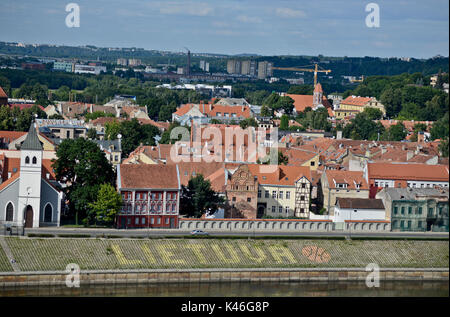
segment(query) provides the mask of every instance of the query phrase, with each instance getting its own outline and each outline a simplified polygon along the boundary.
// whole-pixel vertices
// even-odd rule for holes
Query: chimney
[[[387,152],[387,148],[383,146],[382,148],[381,146],[381,153],[384,154]]]
[[[410,150],[408,152],[407,150],[406,159],[408,161],[414,157],[414,152]]]

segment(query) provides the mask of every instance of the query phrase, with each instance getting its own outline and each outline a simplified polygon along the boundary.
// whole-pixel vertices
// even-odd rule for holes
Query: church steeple
[[[315,108],[320,105],[322,105],[323,91],[322,87],[320,83],[317,83],[315,87],[314,86],[313,99],[313,108]]]
[[[31,150],[42,151],[43,149],[41,142],[39,140],[36,130],[35,123],[31,123],[28,133],[24,141],[21,146],[21,150]]]

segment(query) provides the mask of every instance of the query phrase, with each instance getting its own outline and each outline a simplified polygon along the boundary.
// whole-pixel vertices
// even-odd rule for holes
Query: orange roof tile
[[[133,165],[122,164],[119,166],[120,174],[121,188],[150,189],[175,189],[179,188],[177,168],[176,165],[149,165],[145,164]]]
[[[327,179],[329,188],[335,189],[337,184],[347,184],[347,189],[351,189],[355,190],[357,189],[356,184],[360,185],[360,189],[368,191],[369,187],[364,177],[363,172],[357,171],[353,171],[331,170],[326,170],[325,175]]]
[[[311,172],[309,167],[297,166],[274,165],[270,165],[248,164],[249,169],[252,175],[257,176],[258,184],[294,186],[297,180],[304,176],[311,182]]]
[[[363,106],[367,104],[372,98],[370,97],[351,96],[350,96],[347,97],[347,98],[342,101],[341,100],[341,105],[350,105]]]
[[[447,166],[443,165],[412,164],[404,163],[368,163],[368,174],[370,179],[406,180],[417,180],[428,181],[449,182],[449,170]]]
[[[2,87],[0,85],[0,98],[8,98],[8,97]]]

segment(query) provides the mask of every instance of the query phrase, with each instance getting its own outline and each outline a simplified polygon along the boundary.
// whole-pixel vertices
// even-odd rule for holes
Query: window
[[[127,224],[130,225],[131,224],[131,220],[129,217],[127,220]]]
[[[302,194],[300,200],[303,201],[305,200],[305,196],[303,195]]]
[[[276,191],[272,191],[272,198],[276,199],[277,197]]]
[[[166,218],[165,221],[166,224],[169,224],[169,218]]]
[[[4,220],[9,221],[13,221],[14,215],[14,207],[12,203],[10,202],[9,202],[6,208],[6,219]]]
[[[395,215],[398,214],[398,208],[396,205],[394,208],[394,213]]]
[[[232,197],[232,201],[236,201],[236,197]]]
[[[146,224],[145,218],[142,218],[141,224],[144,225],[145,225],[145,222]]]
[[[151,221],[152,226],[154,223],[154,218],[152,216]]]
[[[283,191],[280,191],[279,194],[279,198],[282,199],[283,199]]]
[[[136,217],[135,220],[135,224],[138,225],[139,225],[139,218]]]
[[[428,215],[431,216],[432,216],[434,211],[433,208],[428,208]]]
[[[393,227],[396,228],[398,224],[398,222],[399,221],[395,220],[393,222]]]
[[[45,206],[44,213],[44,222],[51,222],[52,220],[52,207],[49,203]]]
[[[261,198],[261,190],[258,190],[258,198]]]
[[[302,183],[302,189],[305,189],[306,187],[306,183]]]
[[[29,164],[30,162],[30,158],[27,156],[25,159],[25,164]]]
[[[276,209],[276,207],[274,206],[272,206],[272,213],[275,213]]]
[[[290,191],[287,191],[286,194],[286,199],[290,199]]]
[[[290,212],[290,210],[289,206],[286,206],[285,208],[285,212],[288,213]]]
[[[158,217],[157,220],[157,224],[161,224],[161,218]]]
[[[422,207],[419,207],[418,210],[418,214],[420,214],[421,216],[422,212]]]
[[[35,157],[33,157],[32,162],[32,164],[37,164],[37,158]]]
[[[408,207],[408,214],[412,214],[412,207]]]
[[[405,207],[401,207],[401,214],[403,215],[405,212]]]
[[[283,207],[281,206],[279,206],[279,213],[282,213],[283,211]]]
[[[251,198],[249,197],[247,197],[247,202],[251,202]]]
[[[269,192],[267,189],[265,192],[265,198],[269,198]]]
[[[315,166],[315,162],[313,161],[311,161],[310,164],[310,166]]]
[[[408,228],[411,228],[411,221],[408,221]]]
[[[418,221],[418,225],[417,225],[420,230],[422,227],[422,221]]]
[[[305,212],[304,208],[300,208],[300,213],[304,213]]]

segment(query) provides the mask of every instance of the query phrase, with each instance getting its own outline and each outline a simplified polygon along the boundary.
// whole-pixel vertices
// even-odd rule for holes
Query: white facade
[[[384,209],[360,209],[340,208],[337,204],[334,209],[334,216],[329,217],[335,222],[344,222],[347,220],[357,221],[366,220],[382,220],[384,221],[386,217]]]

